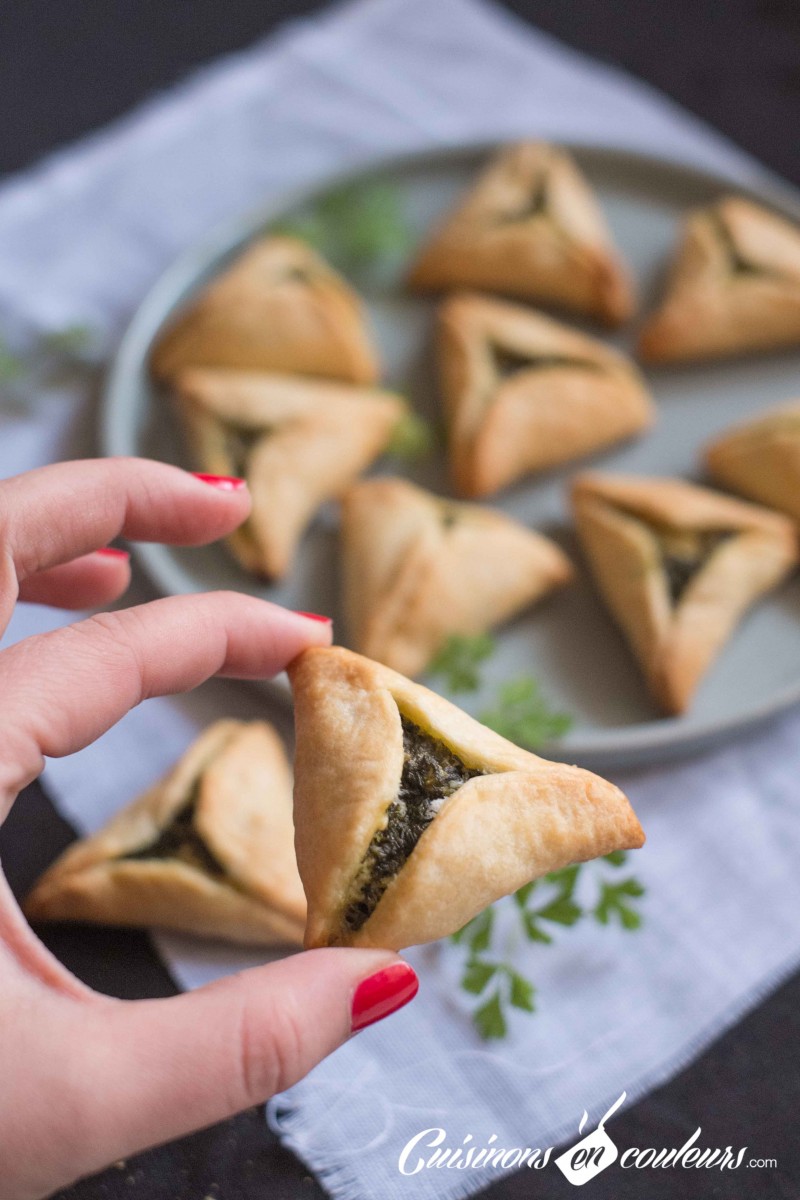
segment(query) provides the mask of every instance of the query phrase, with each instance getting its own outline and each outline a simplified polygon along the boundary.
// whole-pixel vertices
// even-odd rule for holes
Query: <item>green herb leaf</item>
[[[430,674],[441,676],[448,690],[454,693],[476,691],[480,682],[478,668],[480,664],[491,656],[495,649],[495,640],[488,634],[481,634],[473,636],[452,635],[432,661],[428,669]]]
[[[529,898],[536,886],[537,881],[533,880],[523,886],[514,893],[514,902],[521,908],[525,907]]]
[[[386,452],[391,456],[406,462],[417,461],[426,457],[432,452],[435,442],[435,437],[432,425],[410,409],[400,419],[395,426]]]
[[[78,357],[88,349],[92,341],[92,330],[85,324],[74,324],[63,329],[44,333],[40,339],[40,345],[42,349],[50,352],[71,357]]]
[[[604,861],[609,862],[612,866],[617,867],[624,865],[627,860],[627,852],[622,850],[613,851],[604,857]]]
[[[507,1035],[507,1024],[503,1013],[500,992],[496,991],[487,1002],[478,1008],[473,1015],[474,1022],[481,1036],[486,1040],[495,1039],[501,1039]]]
[[[531,677],[525,676],[507,682],[499,689],[497,707],[483,713],[480,718],[483,723],[508,739],[523,747],[534,749],[563,735],[571,726],[571,718],[565,714],[552,711],[540,691],[538,683]]]
[[[15,354],[10,349],[4,339],[0,338],[0,383],[5,382],[9,382],[20,377],[24,370],[24,365],[22,360]]]
[[[535,1012],[534,998],[535,988],[531,983],[515,971],[509,968],[507,972],[510,983],[510,992],[509,997],[511,1005],[516,1008],[529,1012]]]
[[[644,888],[636,879],[630,878],[618,884],[602,883],[599,901],[593,911],[594,918],[603,925],[608,925],[612,918],[616,918],[622,927],[628,930],[634,930],[641,925],[641,915],[628,904],[625,900],[640,898],[644,893]]]
[[[561,896],[536,912],[539,918],[566,926],[573,926],[582,916],[583,909],[566,897]]]
[[[531,912],[525,912],[522,917],[523,926],[528,940],[550,945],[554,939],[538,925],[537,915]]]
[[[480,994],[496,974],[498,969],[496,964],[487,963],[472,959],[467,962],[461,985],[464,990],[473,994]]]
[[[473,954],[478,954],[486,950],[490,943],[492,930],[494,922],[494,909],[490,907],[480,914],[470,923],[471,929],[468,935],[468,943]]]

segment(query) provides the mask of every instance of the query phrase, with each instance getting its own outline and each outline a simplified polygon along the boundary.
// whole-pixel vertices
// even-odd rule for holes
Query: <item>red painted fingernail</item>
[[[129,552],[123,549],[109,546],[97,549],[94,553],[100,555],[111,558],[118,559],[128,560],[130,556]]]
[[[332,622],[332,618],[328,616],[309,612],[296,611],[296,615],[309,619],[324,623],[331,624]]]
[[[203,482],[221,491],[230,492],[237,492],[247,488],[246,480],[234,477],[226,477],[194,472],[194,477]]]
[[[352,1003],[351,1027],[353,1034],[386,1017],[405,1005],[417,994],[419,982],[415,972],[406,962],[400,961],[386,967],[364,980],[357,986]]]

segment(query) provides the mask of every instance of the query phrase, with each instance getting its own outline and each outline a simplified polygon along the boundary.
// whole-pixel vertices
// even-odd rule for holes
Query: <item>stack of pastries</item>
[[[423,238],[405,277],[409,291],[436,294],[435,345],[450,478],[437,496],[401,478],[360,478],[383,454],[408,410],[405,400],[379,386],[380,364],[362,303],[352,287],[310,246],[291,236],[267,236],[255,242],[173,318],[152,351],[152,372],[168,389],[198,466],[209,473],[246,476],[253,499],[252,517],[230,539],[230,549],[245,569],[275,582],[287,576],[303,534],[326,499],[340,499],[340,573],[348,639],[355,649],[405,674],[421,675],[453,634],[478,634],[509,620],[572,580],[576,570],[556,543],[486,503],[510,486],[646,434],[657,418],[645,380],[631,359],[605,342],[562,321],[565,315],[614,329],[633,319],[637,305],[634,283],[587,180],[566,150],[541,142],[521,142],[496,152],[467,192]],[[711,479],[782,516],[674,479],[577,478],[571,493],[577,534],[596,588],[625,635],[658,707],[681,714],[742,614],[795,566],[798,467],[800,418],[789,408],[710,447],[706,462]],[[697,361],[800,344],[800,230],[745,198],[730,196],[688,214],[661,302],[639,325],[638,356],[648,364]]]

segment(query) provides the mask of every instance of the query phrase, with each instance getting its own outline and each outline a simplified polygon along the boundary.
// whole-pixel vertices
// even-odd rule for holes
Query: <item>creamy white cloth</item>
[[[459,953],[434,946],[410,955],[422,975],[422,994],[405,1012],[353,1040],[270,1108],[273,1125],[338,1198],[444,1197],[468,1194],[498,1173],[427,1171],[408,1180],[396,1170],[399,1151],[411,1135],[431,1125],[446,1127],[451,1146],[471,1134],[478,1145],[497,1133],[497,1145],[542,1147],[573,1134],[585,1106],[596,1121],[624,1088],[631,1100],[675,1072],[800,962],[797,784],[800,773],[800,720],[796,715],[697,762],[625,780],[650,838],[635,867],[648,888],[644,927],[636,936],[582,926],[562,936],[558,948],[525,947],[518,966],[538,982],[538,1015],[517,1017],[508,1043],[486,1048],[474,1035],[456,985]],[[20,334],[87,321],[111,344],[147,287],[180,251],[220,220],[291,188],[379,156],[438,145],[530,134],[650,150],[716,169],[742,181],[766,177],[756,163],[645,86],[583,58],[476,0],[359,0],[217,64],[108,129],[0,187],[0,328]],[[83,830],[91,830],[168,767],[206,719],[263,711],[263,699],[245,685],[211,683],[190,698],[149,701],[88,751],[47,765],[45,784],[63,811]],[[91,397],[62,390],[2,415],[0,473],[90,450],[95,408]],[[257,958],[173,937],[157,940],[179,982],[190,987]],[[58,623],[53,612],[21,608],[8,637],[15,638]]]

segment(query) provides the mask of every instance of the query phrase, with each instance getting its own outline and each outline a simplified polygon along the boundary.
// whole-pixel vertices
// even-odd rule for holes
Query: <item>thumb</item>
[[[356,1031],[392,1013],[415,996],[419,984],[413,969],[391,952],[347,949],[318,949],[239,974],[179,997],[134,1002],[110,1001],[101,1021],[96,1008],[81,1051],[86,1095],[95,1098],[91,1152],[94,1161],[84,1166],[84,1173],[94,1171],[116,1159],[222,1120],[289,1087]]]

